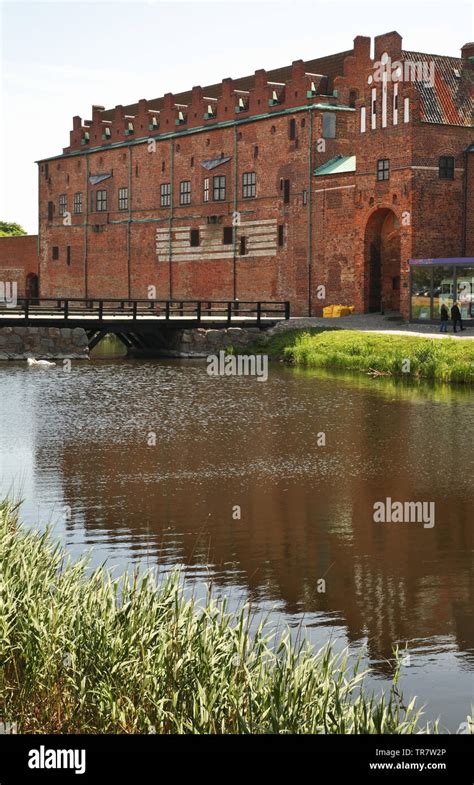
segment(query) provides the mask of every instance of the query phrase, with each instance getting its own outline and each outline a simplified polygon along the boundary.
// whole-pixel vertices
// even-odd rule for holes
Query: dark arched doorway
[[[364,246],[365,258],[365,289],[364,293],[365,311],[399,311],[400,307],[400,237],[399,222],[393,211],[388,208],[382,208],[375,211],[370,217],[366,225]]]
[[[39,284],[38,275],[33,273],[29,273],[26,278],[25,293],[26,298],[30,300],[37,304],[39,296]]]

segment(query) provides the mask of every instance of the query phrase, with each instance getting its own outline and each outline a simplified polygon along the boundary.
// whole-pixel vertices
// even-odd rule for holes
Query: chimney
[[[377,36],[374,39],[374,59],[378,62],[385,51],[390,56],[391,60],[399,60],[401,56],[402,46],[402,38],[398,32],[392,30],[392,32]]]
[[[370,60],[370,53],[371,41],[370,37],[362,36],[357,36],[353,42],[353,53],[356,58],[360,58],[362,60]]]
[[[305,74],[305,65],[304,61],[300,59],[292,62],[291,76],[291,80],[295,82],[304,80]]]
[[[474,42],[471,42],[464,45],[461,50],[461,56],[464,63],[472,68],[474,65]]]
[[[100,113],[104,111],[105,107],[100,105],[92,105],[92,122],[94,123],[100,120]]]

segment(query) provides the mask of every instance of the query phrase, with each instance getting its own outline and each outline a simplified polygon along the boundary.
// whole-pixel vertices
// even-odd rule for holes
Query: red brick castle
[[[216,84],[108,110],[94,105],[90,122],[75,116],[68,146],[61,155],[39,162],[39,202],[40,296],[103,297],[190,299],[291,300],[292,314],[320,315],[325,304],[354,304],[357,311],[399,311],[408,318],[410,306],[410,259],[474,257],[474,166],[473,121],[474,43],[463,45],[460,58],[403,51],[401,35],[393,32],[376,37],[373,60],[370,51],[370,38],[358,36],[351,50],[282,68]]]

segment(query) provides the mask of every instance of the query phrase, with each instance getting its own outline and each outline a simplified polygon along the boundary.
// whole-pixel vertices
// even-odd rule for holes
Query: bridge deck
[[[210,301],[113,300],[85,300],[57,298],[56,299],[24,300],[12,307],[4,304],[0,304],[0,327],[7,326],[82,327],[85,329],[134,330],[158,326],[165,326],[175,329],[195,327],[222,328],[232,325],[241,327],[258,326],[269,326],[276,322],[290,317],[289,302]]]

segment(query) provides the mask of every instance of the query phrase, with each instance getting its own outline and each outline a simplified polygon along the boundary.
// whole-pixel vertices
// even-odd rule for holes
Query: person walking
[[[440,333],[447,333],[447,330],[449,318],[449,313],[447,307],[443,302],[440,309]]]
[[[462,324],[461,313],[457,302],[455,301],[451,309],[451,317],[453,324],[453,332],[456,333],[457,331],[456,327],[459,322],[460,331],[463,331],[464,329]]]

